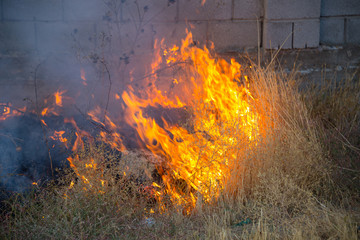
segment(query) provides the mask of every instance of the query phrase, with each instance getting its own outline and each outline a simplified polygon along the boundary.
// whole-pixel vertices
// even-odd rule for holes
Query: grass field
[[[219,196],[206,202],[198,199],[194,208],[186,215],[182,210],[183,206],[177,206],[166,199],[162,200],[162,206],[166,206],[165,211],[159,211],[159,202],[153,199],[148,192],[139,189],[143,186],[151,185],[154,177],[150,174],[154,169],[149,162],[153,156],[149,153],[141,151],[128,153],[120,159],[104,146],[89,146],[78,155],[85,159],[91,157],[96,158],[98,163],[108,166],[102,171],[92,172],[94,178],[100,175],[107,184],[103,186],[94,186],[92,191],[84,190],[86,186],[71,169],[66,169],[62,176],[53,183],[43,188],[35,186],[33,191],[26,195],[15,195],[4,202],[4,208],[0,218],[0,239],[358,239],[360,221],[360,80],[350,76],[340,82],[324,80],[315,85],[304,84],[296,74],[296,70],[289,74],[273,70],[271,66],[267,68],[255,66],[248,70],[249,89],[254,97],[259,100],[255,108],[264,118],[265,127],[255,146],[248,146],[237,141],[236,146],[216,145],[217,149],[235,148],[241,150],[232,166]],[[234,138],[241,131],[234,123]],[[122,174],[127,167],[126,177]],[[78,171],[88,171],[79,167]]]

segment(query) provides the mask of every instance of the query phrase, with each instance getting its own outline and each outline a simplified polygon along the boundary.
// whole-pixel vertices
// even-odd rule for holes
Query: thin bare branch
[[[35,100],[36,114],[40,123],[43,133],[43,135],[47,149],[48,149],[48,155],[49,157],[51,170],[52,176],[54,176],[53,163],[52,159],[49,145],[48,140],[46,136],[46,130],[44,125],[42,121],[41,120],[39,108],[38,104],[38,100],[37,81],[37,75],[39,67],[41,66],[43,62],[41,62],[36,66],[34,74],[34,80],[35,96]]]

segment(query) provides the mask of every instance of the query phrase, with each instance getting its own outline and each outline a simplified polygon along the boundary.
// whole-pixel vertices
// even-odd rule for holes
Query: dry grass
[[[338,84],[324,82],[318,87],[312,86],[299,93],[298,86],[299,82],[294,74],[277,73],[271,69],[253,68],[249,74],[251,91],[256,98],[261,99],[255,107],[264,117],[265,129],[255,148],[240,146],[242,153],[232,170],[222,195],[209,204],[198,204],[191,215],[184,216],[174,207],[170,207],[166,213],[149,213],[156,204],[139,185],[147,186],[152,180],[151,156],[144,153],[131,153],[120,159],[103,147],[89,147],[80,157],[85,158],[93,157],[98,163],[98,173],[106,182],[105,186],[93,184],[93,191],[84,191],[84,187],[90,188],[79,180],[69,190],[69,183],[77,177],[71,171],[56,183],[42,190],[36,190],[27,196],[18,195],[7,201],[7,211],[1,215],[1,238],[6,239],[358,239],[359,235],[357,228],[360,224],[359,192],[359,119],[360,81],[346,80]],[[128,171],[127,177],[123,175],[124,170]],[[88,170],[78,168],[79,172]]]

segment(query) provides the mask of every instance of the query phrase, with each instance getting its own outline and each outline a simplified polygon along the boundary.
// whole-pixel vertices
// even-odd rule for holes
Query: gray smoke
[[[121,115],[121,101],[115,100],[114,95],[122,93],[130,82],[129,72],[132,71],[134,77],[141,79],[145,74],[145,70],[151,60],[151,55],[155,38],[161,38],[164,24],[169,21],[175,22],[177,17],[177,2],[173,0],[166,1],[130,0],[75,0],[53,1],[3,0],[0,13],[0,103],[10,103],[19,108],[27,105],[28,111],[35,110],[37,105],[40,110],[48,105],[44,101],[59,89],[66,90],[63,110],[59,119],[54,120],[53,131],[63,127],[62,117],[69,117],[80,113],[84,114],[98,105],[110,113]],[[0,186],[9,191],[23,192],[30,188],[33,182],[42,181],[51,176],[50,167],[49,150],[44,137],[51,131],[44,131],[36,116],[27,114],[0,122]],[[66,152],[56,146],[51,152],[54,168],[66,165]],[[82,68],[85,73],[86,81],[79,76]],[[172,29],[171,34],[177,36]],[[47,123],[52,121],[47,119]]]
[[[32,183],[41,179],[45,176],[49,169],[49,162],[48,151],[46,147],[45,142],[40,123],[32,117],[24,116],[7,119],[2,122],[0,130],[0,152],[2,153],[0,156],[0,183],[7,191],[23,192],[31,187]]]

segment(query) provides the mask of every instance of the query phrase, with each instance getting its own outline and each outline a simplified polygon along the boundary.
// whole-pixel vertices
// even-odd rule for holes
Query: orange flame
[[[190,31],[180,47],[174,45],[169,49],[162,50],[164,41],[155,41],[155,57],[147,74],[145,80],[148,87],[145,92],[136,92],[130,85],[128,91],[123,92],[121,96],[123,101],[124,121],[137,131],[139,144],[161,158],[156,164],[157,171],[162,176],[162,184],[152,183],[151,192],[160,202],[160,211],[166,211],[165,199],[169,198],[175,204],[183,206],[184,212],[188,213],[200,202],[210,202],[217,199],[225,187],[232,169],[241,160],[243,148],[256,146],[261,130],[262,115],[255,110],[258,101],[250,92],[247,76],[243,76],[243,70],[241,65],[233,59],[229,62],[223,59],[214,57],[206,47],[200,48],[194,46]],[[89,117],[102,129],[99,135],[100,140],[120,151],[125,151],[120,132],[121,126],[107,114],[100,120],[103,110],[99,107],[88,113]],[[88,189],[94,189],[94,186],[104,186],[104,180],[93,178],[99,167],[97,162],[93,159],[89,159],[83,162],[79,159],[79,154],[67,159],[70,165]],[[192,119],[188,127],[168,121],[163,117],[154,118],[148,115],[146,111],[148,107],[167,109],[181,109],[188,112]],[[164,65],[169,68],[174,66],[183,68],[178,75],[170,77],[170,81],[182,93],[177,95],[166,94],[155,86],[161,69]],[[71,123],[76,130],[76,140],[71,148],[74,152],[84,149],[84,138],[94,141],[88,132],[81,130],[73,119],[65,119],[64,123]],[[55,132],[52,138],[66,144],[67,140],[63,136],[63,131]],[[58,91],[55,96],[57,106],[62,106],[62,95],[66,91]],[[81,68],[81,79],[86,82],[85,73]],[[44,116],[48,113],[49,109],[43,109]],[[119,100],[120,96],[115,93],[115,99]],[[123,175],[128,175],[124,170]]]
[[[59,141],[63,143],[66,147],[67,148],[68,148],[67,143],[68,139],[67,141],[67,138],[64,138],[63,135],[65,132],[66,131],[54,131],[54,133],[51,137],[50,135],[50,138],[56,141]]]
[[[60,91],[62,90],[57,90],[56,92],[51,95],[51,98],[45,99],[44,102],[47,106],[43,108],[40,114],[42,115],[40,116],[47,116],[51,115],[58,116],[61,114],[57,111],[60,109],[56,109],[59,107],[62,108],[65,99],[71,99],[68,97],[62,95],[67,92],[66,90]],[[51,100],[51,101],[48,100],[52,99]],[[48,104],[51,103],[53,104]]]
[[[63,96],[62,96],[66,91],[67,90],[62,91],[58,90],[58,91],[54,93],[55,100],[55,104],[60,107],[63,107]]]
[[[189,32],[180,49],[175,46],[163,53],[166,58],[166,65],[183,62],[188,63],[185,70],[190,74],[179,77],[176,81],[188,83],[192,93],[191,100],[187,99],[182,102],[176,96],[176,101],[170,100],[155,88],[151,89],[146,93],[148,100],[144,100],[135,95],[133,89],[123,93],[122,97],[126,105],[125,112],[125,121],[136,129],[143,145],[155,154],[163,157],[164,161],[157,166],[158,171],[162,176],[165,188],[156,192],[160,202],[164,195],[169,195],[174,203],[184,205],[186,213],[190,211],[199,200],[207,202],[217,198],[223,189],[232,166],[235,161],[239,161],[239,144],[254,145],[259,132],[259,122],[260,118],[254,107],[256,100],[242,83],[242,66],[233,59],[229,63],[223,59],[213,58],[206,46],[203,50],[192,45],[192,36]],[[192,131],[176,125],[172,125],[162,118],[163,128],[152,118],[145,115],[143,110],[147,107],[159,105],[165,108],[181,108],[186,106],[192,109],[193,123]],[[156,68],[162,63],[162,59],[157,57],[152,65],[151,73],[156,73]],[[149,83],[156,80],[148,79]]]
[[[76,129],[75,136],[76,134],[76,139],[72,148],[72,151],[75,152],[78,150],[84,149],[84,146],[83,137],[86,137],[91,143],[93,138],[92,137],[89,133],[85,131],[80,129],[77,125],[74,119],[72,118],[65,118],[64,121],[64,123],[71,123],[74,127]]]
[[[100,139],[104,142],[108,144],[113,148],[118,150],[119,151],[123,151],[126,149],[125,148],[122,141],[121,136],[119,132],[120,131],[120,127],[113,122],[109,116],[105,116],[105,123],[101,122],[98,116],[100,116],[100,115],[102,111],[99,106],[94,109],[94,110],[89,112],[88,114],[91,118],[94,121],[99,124],[99,125],[104,127],[107,126],[111,132],[107,132],[103,131],[100,132]]]
[[[87,80],[85,76],[85,72],[84,69],[81,69],[80,71],[81,79],[84,81],[82,82],[84,86],[87,86]]]
[[[11,103],[6,104],[4,103],[0,103],[0,121],[1,121],[5,120],[10,117],[19,116],[23,114],[26,110],[26,107],[24,107],[20,109],[13,108]]]

